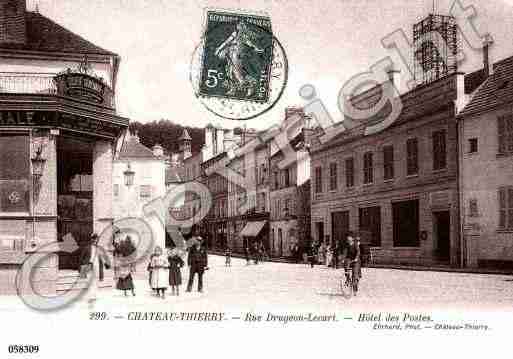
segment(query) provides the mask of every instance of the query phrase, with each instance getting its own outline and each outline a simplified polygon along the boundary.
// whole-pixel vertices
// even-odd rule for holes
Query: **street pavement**
[[[221,312],[278,311],[308,310],[314,312],[326,312],[374,310],[445,310],[460,309],[482,311],[494,311],[509,310],[513,305],[513,276],[497,275],[367,268],[363,268],[363,276],[357,296],[351,297],[347,289],[340,286],[344,270],[317,266],[313,268],[304,264],[275,263],[269,262],[247,265],[243,259],[232,258],[232,267],[224,267],[224,257],[211,255],[209,259],[210,269],[204,274],[204,292],[198,294],[196,281],[193,292],[186,294],[185,289],[188,276],[188,266],[182,269],[183,283],[180,289],[180,296],[171,296],[169,289],[165,300],[154,296],[149,287],[145,272],[136,274],[136,296],[125,297],[122,292],[115,289],[99,289],[95,310],[118,311],[122,313],[152,309],[170,311],[217,311]],[[8,310],[11,305],[18,306],[23,305],[17,297],[0,297],[0,309]],[[87,303],[82,302],[75,305],[83,308]]]
[[[210,269],[204,274],[204,292],[198,294],[196,282],[192,293],[186,293],[185,289],[188,276],[188,267],[182,268],[183,282],[179,297],[167,295],[165,300],[152,295],[146,279],[136,279],[136,297],[124,297],[122,292],[114,290],[104,290],[99,296],[105,301],[130,310],[138,310],[150,304],[175,310],[190,311],[227,311],[238,312],[274,310],[307,310],[319,312],[326,312],[346,310],[377,310],[432,309],[501,310],[511,309],[513,302],[513,276],[385,269],[363,268],[363,276],[357,296],[352,298],[349,292],[340,285],[344,274],[342,269],[334,269],[319,265],[312,268],[304,264],[298,264],[263,262],[247,265],[244,259],[232,258],[232,267],[225,267],[223,257],[210,255]]]

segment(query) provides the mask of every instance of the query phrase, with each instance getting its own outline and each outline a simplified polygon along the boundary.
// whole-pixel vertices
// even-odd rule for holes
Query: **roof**
[[[458,117],[479,113],[489,110],[495,109],[507,103],[513,103],[513,56],[499,62],[494,65],[494,72],[476,91],[469,102],[459,114]]]
[[[69,53],[94,54],[113,56],[117,56],[116,54],[97,46],[72,32],[39,13],[33,12],[26,12],[26,35],[27,39],[25,44],[1,44],[0,48],[5,49],[10,49],[32,51]]]
[[[157,160],[161,158],[155,156],[151,150],[147,147],[140,143],[138,138],[135,136],[133,137],[131,136],[124,142],[119,155],[118,159],[146,159]]]
[[[189,134],[186,128],[184,128],[182,133],[178,140],[180,141],[181,140],[192,140],[192,139]]]

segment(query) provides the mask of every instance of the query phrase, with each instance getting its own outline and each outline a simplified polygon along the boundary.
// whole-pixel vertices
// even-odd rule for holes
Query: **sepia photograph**
[[[243,357],[308,357],[349,355],[431,358],[435,355],[474,357],[489,355],[491,348],[505,354],[513,307],[513,1],[501,0],[289,0],[0,0],[0,324],[0,358],[89,358],[94,355],[134,357],[164,355]]]

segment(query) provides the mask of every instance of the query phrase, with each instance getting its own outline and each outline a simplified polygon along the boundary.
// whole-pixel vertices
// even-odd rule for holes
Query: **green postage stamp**
[[[269,98],[269,86],[273,56],[273,37],[270,18],[265,16],[209,10],[206,15],[205,41],[202,58],[201,75],[199,89],[200,95],[263,103],[267,102]]]

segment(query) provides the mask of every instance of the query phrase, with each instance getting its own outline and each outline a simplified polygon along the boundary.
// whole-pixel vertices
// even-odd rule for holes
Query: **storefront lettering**
[[[5,126],[13,125],[20,126],[34,126],[35,124],[33,121],[33,113],[31,112],[7,111],[3,111],[5,112],[1,112],[0,121],[0,125]]]
[[[68,114],[61,114],[57,112],[33,111],[0,111],[0,126],[16,127],[17,126],[46,127],[50,126],[52,127],[76,130],[97,134],[102,134],[115,137],[120,130],[120,126],[99,120],[76,116]]]

